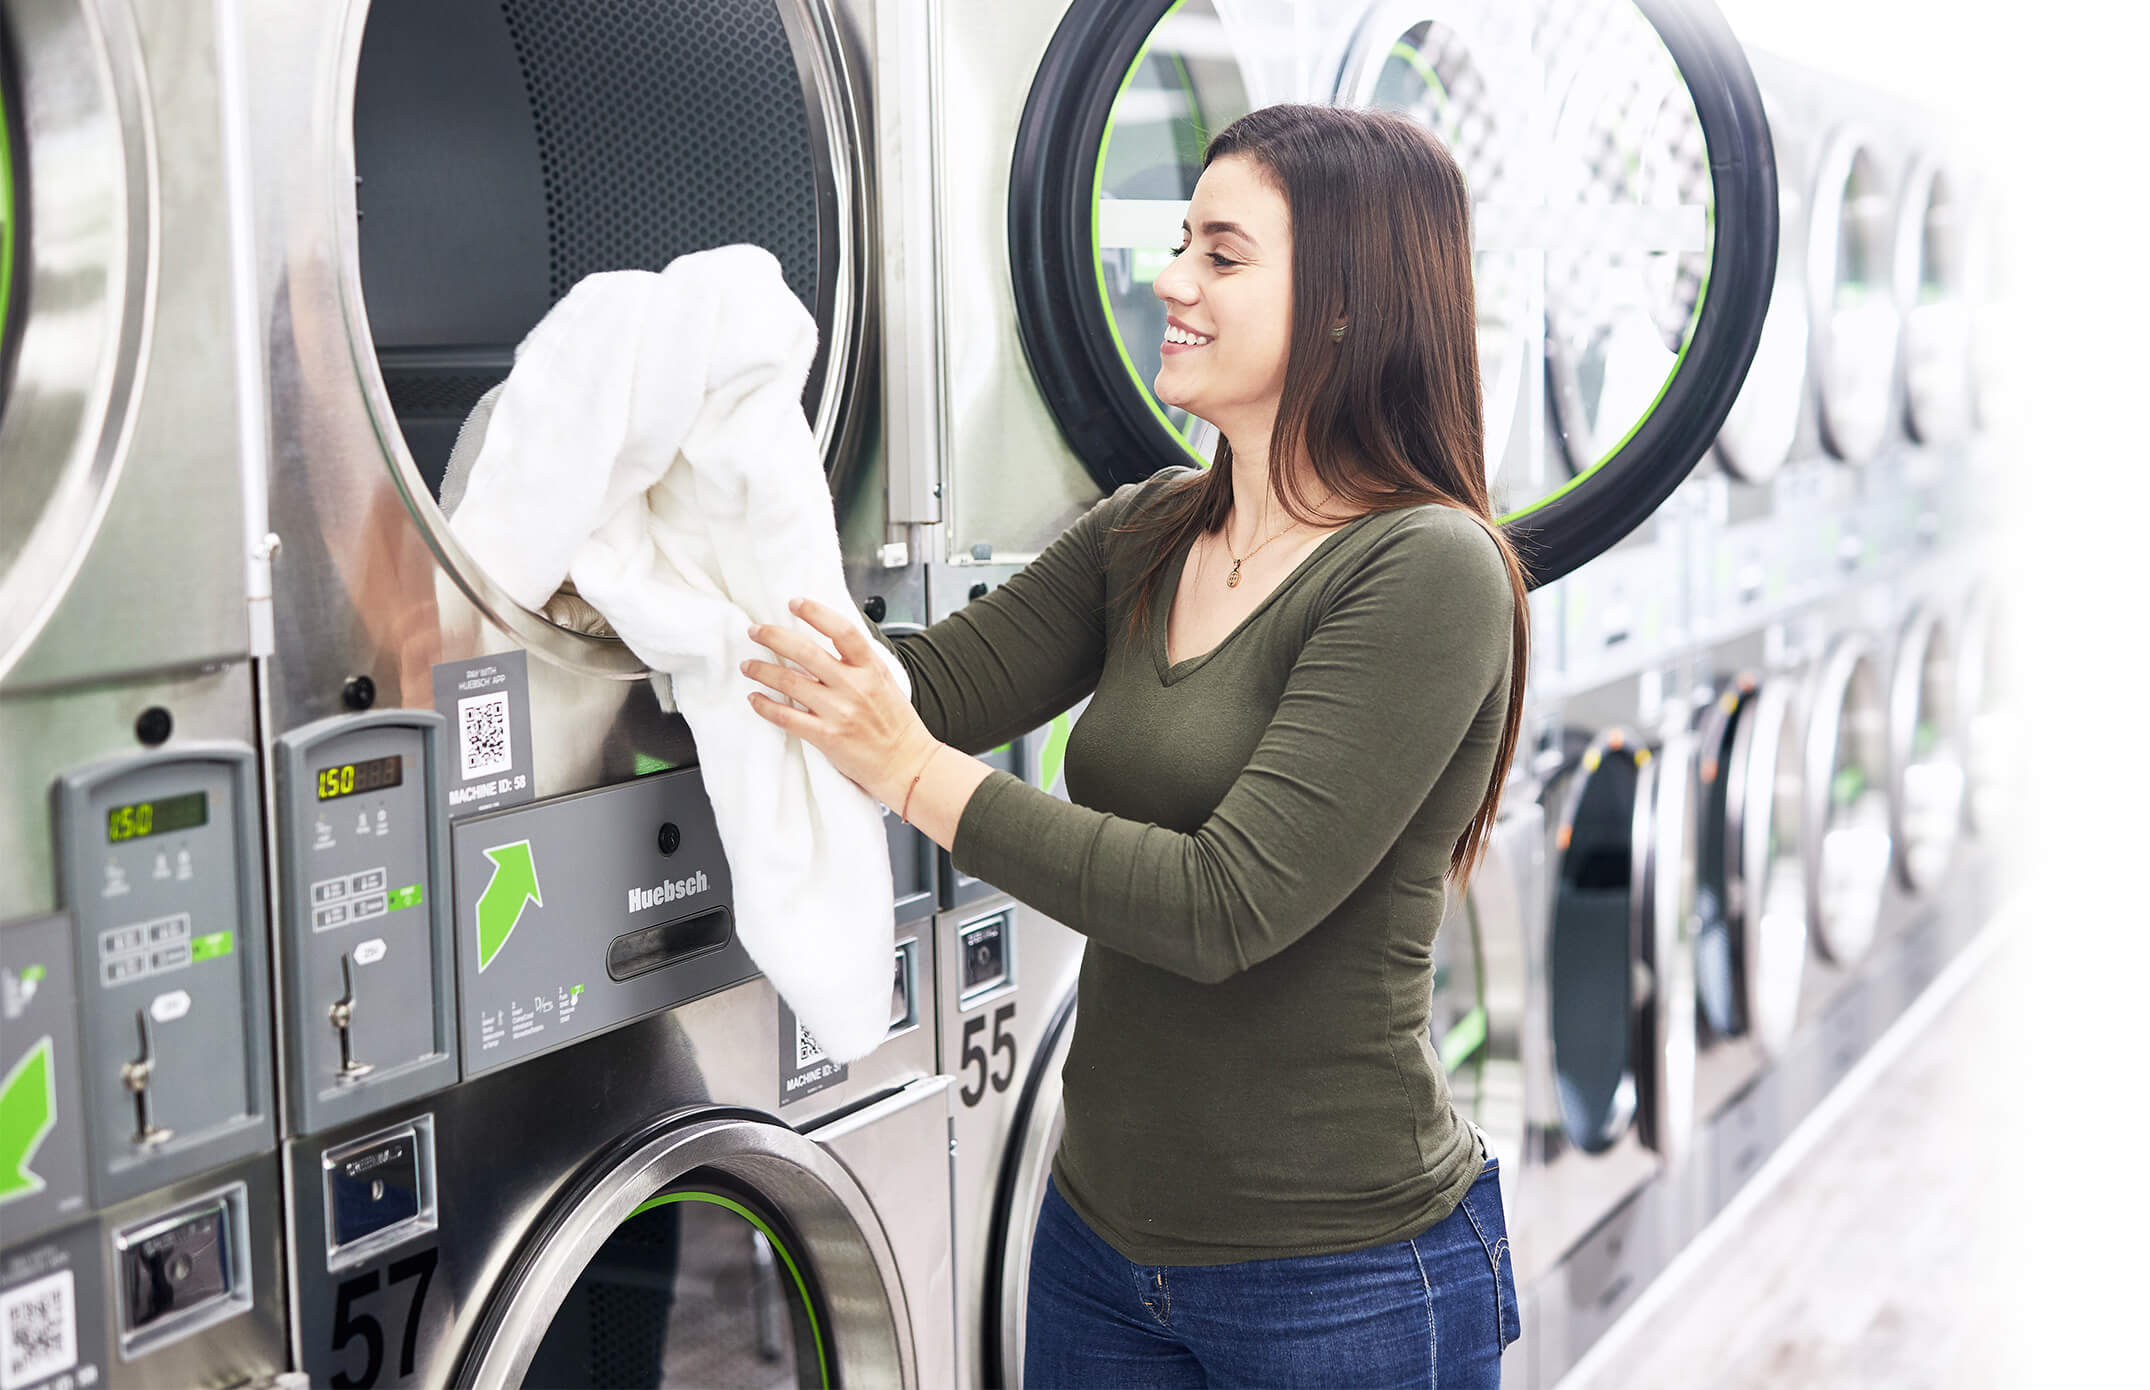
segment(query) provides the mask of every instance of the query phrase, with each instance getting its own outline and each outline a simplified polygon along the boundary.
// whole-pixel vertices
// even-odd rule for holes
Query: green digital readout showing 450
[[[399,754],[367,761],[337,765],[321,769],[317,774],[317,799],[322,801],[375,791],[400,785],[402,778],[402,759]]]
[[[208,821],[207,792],[197,792],[170,798],[132,803],[111,808],[107,817],[108,843],[115,843],[202,826]]]

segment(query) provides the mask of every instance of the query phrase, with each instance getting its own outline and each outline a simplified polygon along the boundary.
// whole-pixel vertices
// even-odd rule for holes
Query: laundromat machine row
[[[1473,189],[1489,465],[1502,509],[1538,564],[1530,730],[1486,866],[1439,932],[1428,1030],[1457,1097],[1506,1158],[1526,1334],[1507,1359],[1510,1384],[1549,1385],[1599,1336],[1982,922],[1993,893],[1985,848],[2008,804],[1998,594],[1971,584],[1990,531],[1972,335],[1981,283],[1976,179],[1916,113],[1736,48],[1707,4],[1404,5],[802,0],[0,2],[0,986],[0,1300],[8,1386],[318,1384],[1017,1384],[1029,1235],[1054,1145],[1082,939],[955,865],[891,814],[890,1035],[848,1068],[824,1057],[737,943],[726,858],[684,723],[629,650],[567,602],[524,610],[463,553],[442,490],[455,433],[533,323],[581,276],[737,240],[769,246],[821,331],[805,405],[826,465],[849,588],[892,642],[992,591],[1108,490],[1211,453],[1214,433],[1148,395],[1163,319],[1151,289],[1199,170],[1200,133],[1278,99],[1376,104],[1421,119],[1454,147]],[[978,753],[1058,795],[1079,702]]]

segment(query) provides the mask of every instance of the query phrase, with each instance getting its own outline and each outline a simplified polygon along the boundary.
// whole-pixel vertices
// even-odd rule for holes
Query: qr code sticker
[[[464,780],[507,772],[511,767],[511,722],[507,692],[499,692],[466,698],[458,702],[461,775]]]
[[[827,1054],[823,1051],[808,1030],[801,1024],[796,1026],[794,1068],[802,1068],[825,1059]]]
[[[0,1354],[0,1390],[14,1390],[72,1370],[77,1362],[74,1278],[72,1270],[60,1270],[0,1295],[0,1319],[4,1319],[5,1335],[4,1354]]]

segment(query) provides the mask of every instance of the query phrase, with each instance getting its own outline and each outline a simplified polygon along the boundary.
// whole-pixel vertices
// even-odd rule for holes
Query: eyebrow
[[[1237,223],[1226,221],[1209,221],[1202,224],[1202,231],[1209,235],[1236,235],[1242,238],[1251,246],[1258,248],[1259,242],[1247,230]],[[1183,221],[1182,226],[1183,231],[1187,230],[1188,224]]]

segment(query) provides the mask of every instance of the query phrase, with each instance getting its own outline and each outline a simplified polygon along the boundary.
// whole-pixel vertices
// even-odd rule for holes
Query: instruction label
[[[448,738],[441,770],[449,820],[527,802],[536,796],[532,758],[527,652],[516,650],[441,664],[433,668],[436,709],[448,720]]]

